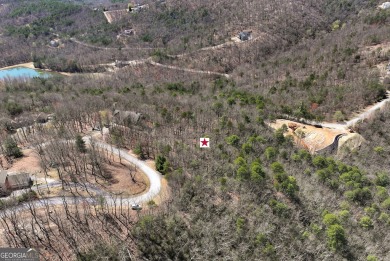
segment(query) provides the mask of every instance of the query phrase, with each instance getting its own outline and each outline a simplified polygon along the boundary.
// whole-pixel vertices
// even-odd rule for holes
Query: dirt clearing
[[[333,129],[325,128],[321,128],[310,125],[300,123],[288,120],[279,119],[274,122],[267,124],[274,129],[278,129],[285,125],[287,129],[285,136],[291,135],[297,145],[306,149],[311,152],[315,152],[323,149],[331,145],[334,141],[337,135],[342,134],[346,134],[350,132],[346,130],[345,131]]]

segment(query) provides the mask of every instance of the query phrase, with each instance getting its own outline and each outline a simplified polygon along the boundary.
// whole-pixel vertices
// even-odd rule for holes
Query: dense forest
[[[86,200],[79,204],[33,205],[36,196],[33,191],[13,202],[0,201],[1,247],[37,247],[44,260],[330,260],[390,260],[390,181],[389,144],[390,106],[354,128],[366,140],[359,148],[343,155],[312,153],[296,145],[283,129],[274,131],[266,123],[286,115],[297,119],[343,121],[364,108],[387,97],[390,81],[380,68],[390,60],[390,10],[377,9],[382,0],[258,1],[145,1],[148,7],[136,13],[129,13],[109,24],[102,12],[129,8],[127,1],[104,1],[98,4],[93,1],[25,0],[0,0],[0,67],[32,62],[38,68],[64,73],[47,78],[19,79],[0,79],[0,146],[4,157],[0,166],[11,165],[23,158],[23,150],[30,147],[39,155],[42,170],[54,167],[66,182],[87,184],[87,172],[103,180],[109,179],[104,166],[111,164],[109,152],[97,149],[93,144],[85,147],[81,138],[93,127],[107,125],[111,131],[108,142],[113,146],[131,150],[142,160],[153,159],[171,191],[157,203],[150,201],[145,209],[136,213],[120,203],[113,206],[94,196],[97,205]],[[143,113],[140,121],[111,126],[106,116],[116,109]],[[43,115],[55,115],[50,127],[37,127],[27,134],[19,135],[18,129],[36,124]],[[231,38],[248,29],[254,37],[246,42],[231,42]],[[210,138],[211,149],[199,149],[199,137]],[[124,30],[135,29],[135,35],[122,37]],[[26,207],[22,213],[15,205],[24,202]],[[73,193],[75,200],[81,197],[77,189]],[[76,145],[62,141],[76,139]],[[59,41],[59,46],[51,46],[51,41]]]

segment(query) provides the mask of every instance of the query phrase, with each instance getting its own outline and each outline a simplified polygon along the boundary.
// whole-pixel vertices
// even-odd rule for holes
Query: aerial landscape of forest
[[[39,260],[179,260],[384,261],[390,261],[390,11],[390,3],[383,0],[221,0],[215,1],[145,0],[0,0],[0,259],[12,256],[10,248],[39,255]]]

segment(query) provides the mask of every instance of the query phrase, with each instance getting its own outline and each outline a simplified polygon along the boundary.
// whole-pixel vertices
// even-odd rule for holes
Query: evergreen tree
[[[6,156],[10,157],[12,156],[16,158],[22,157],[23,155],[22,151],[20,149],[17,145],[17,144],[14,139],[10,138],[7,138],[4,143],[4,147]]]
[[[156,170],[163,174],[166,174],[168,170],[169,166],[169,164],[165,157],[161,155],[158,155],[156,159]]]
[[[76,138],[76,146],[79,152],[84,153],[88,152],[87,151],[85,142],[80,135],[77,135]]]

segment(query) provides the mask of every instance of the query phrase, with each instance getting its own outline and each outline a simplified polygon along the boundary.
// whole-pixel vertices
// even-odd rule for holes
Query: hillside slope
[[[39,130],[18,140],[19,146],[33,144],[41,154],[38,144],[44,140],[71,138],[95,126],[108,125],[110,110],[141,112],[141,122],[110,126],[108,141],[136,153],[141,158],[155,158],[172,191],[170,200],[149,201],[140,212],[132,212],[128,206],[108,207],[100,197],[96,199],[97,204],[83,203],[82,208],[60,205],[38,213],[30,208],[22,218],[11,211],[1,219],[1,242],[12,247],[35,246],[49,260],[262,260],[300,261],[390,260],[390,178],[388,157],[390,153],[388,129],[390,114],[388,109],[354,129],[367,140],[360,148],[346,152],[343,156],[321,154],[313,155],[293,143],[283,127],[275,131],[264,123],[288,115],[295,118],[341,120],[383,97],[389,86],[378,67],[390,58],[389,52],[381,50],[390,43],[390,12],[376,9],[380,1],[351,0],[289,1],[254,0],[190,1],[171,0],[150,4],[150,8],[111,24],[106,23],[102,13],[79,1],[61,3],[55,0],[11,1],[0,0],[6,4],[7,12],[1,12],[2,33],[0,49],[5,58],[0,63],[5,65],[31,60],[56,69],[77,68],[78,73],[68,77],[35,78],[28,81],[7,80],[0,83],[0,145],[14,134],[13,126],[28,126],[40,114],[52,113],[56,116],[50,128]],[[90,66],[138,59],[150,59],[146,62],[99,73],[85,73]],[[250,30],[261,38],[242,43],[212,47],[226,43],[241,30]],[[75,170],[63,163],[64,175],[84,175],[85,169],[94,169],[94,164]],[[116,40],[117,34],[131,27],[137,31],[125,44]],[[46,43],[53,37],[60,37],[64,45],[58,48],[49,48]],[[211,149],[198,148],[200,137],[210,137]],[[74,157],[82,161],[86,155],[72,151]],[[118,0],[114,8],[124,8],[127,4]],[[197,70],[209,70],[220,74],[197,73]],[[157,49],[126,49],[132,46]],[[56,21],[60,17],[71,22]],[[59,157],[67,152],[58,151]]]

